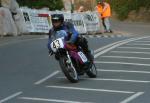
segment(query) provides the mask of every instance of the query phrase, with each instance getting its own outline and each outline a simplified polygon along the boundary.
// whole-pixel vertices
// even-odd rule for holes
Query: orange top
[[[100,13],[101,14],[103,10],[103,9],[102,5],[99,5],[99,3],[96,7],[96,8],[99,14]]]
[[[109,17],[111,16],[111,9],[109,4],[105,2],[104,5],[104,7],[102,13],[102,18]]]
[[[100,18],[102,18],[101,14],[102,14],[103,9],[102,5],[98,4],[95,9],[96,9],[96,10],[98,13]]]

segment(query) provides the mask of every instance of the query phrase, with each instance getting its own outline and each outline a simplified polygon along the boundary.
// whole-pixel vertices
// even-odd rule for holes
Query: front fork
[[[66,51],[67,57],[68,58],[66,62],[69,64],[70,64],[70,65],[74,70],[75,72],[76,70],[73,65],[72,61],[68,52],[69,51]]]

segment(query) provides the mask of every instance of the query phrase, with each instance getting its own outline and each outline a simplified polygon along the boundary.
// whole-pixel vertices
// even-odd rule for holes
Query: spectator
[[[78,10],[78,12],[84,12],[84,6],[80,6]]]
[[[103,8],[102,13],[102,19],[105,30],[105,32],[109,33],[113,33],[112,32],[110,24],[110,20],[109,20],[111,16],[111,11],[110,4],[108,3],[104,0],[102,0],[101,3]]]
[[[99,3],[98,1],[98,3],[95,9],[96,9],[96,10],[99,14],[100,18],[102,13],[103,8],[100,1]]]
[[[100,33],[104,33],[104,26],[102,22],[102,16],[101,16],[103,8],[101,4],[101,2],[98,2],[97,6],[95,8],[96,12],[98,13],[100,25]]]
[[[102,0],[98,2],[97,10],[99,13],[100,15],[101,13],[101,16],[104,28],[106,33],[112,33],[112,31],[110,25],[110,20],[109,20],[111,16],[111,11],[110,4],[105,1],[106,0]]]

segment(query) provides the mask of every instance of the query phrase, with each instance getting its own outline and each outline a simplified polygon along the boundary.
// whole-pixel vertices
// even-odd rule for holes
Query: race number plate
[[[78,52],[78,54],[84,63],[87,62],[87,57],[85,56],[86,55],[81,52]]]
[[[51,49],[54,51],[52,52],[56,52],[56,50],[60,48],[64,48],[64,44],[62,38],[61,38],[54,40],[51,44]]]

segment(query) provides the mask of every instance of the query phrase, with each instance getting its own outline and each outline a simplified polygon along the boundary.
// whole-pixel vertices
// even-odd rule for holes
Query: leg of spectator
[[[104,21],[100,18],[99,17],[100,29],[100,33],[104,33],[105,29],[103,22]]]
[[[105,18],[102,18],[102,22],[104,30],[104,31],[108,30],[106,29]]]
[[[110,25],[109,18],[104,18],[104,23],[106,27],[106,32],[110,32]]]
[[[110,22],[109,17],[105,18],[104,19],[104,23],[106,27],[106,32],[112,33],[113,32],[110,27]]]

